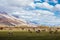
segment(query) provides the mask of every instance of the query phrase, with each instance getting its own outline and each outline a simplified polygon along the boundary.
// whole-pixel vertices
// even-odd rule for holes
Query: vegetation
[[[51,34],[48,32],[43,31],[45,32],[38,32],[40,33],[34,32],[29,32],[23,31],[25,32],[17,31],[0,31],[0,40],[60,40],[60,32],[54,31],[56,32]]]

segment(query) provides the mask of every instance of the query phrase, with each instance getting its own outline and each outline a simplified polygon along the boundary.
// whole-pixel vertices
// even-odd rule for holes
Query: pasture
[[[32,32],[20,31],[14,31],[10,30],[4,31],[6,30],[0,30],[0,40],[60,40],[60,32],[56,33],[49,34],[51,33],[47,32],[39,32],[41,33]]]

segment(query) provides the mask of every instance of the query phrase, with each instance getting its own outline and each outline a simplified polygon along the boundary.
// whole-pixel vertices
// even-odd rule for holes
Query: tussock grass
[[[50,34],[49,32],[39,32],[41,33],[32,32],[32,33],[24,31],[14,31],[8,30],[4,31],[6,30],[1,31],[0,29],[0,40],[60,40],[60,32],[59,32],[56,34],[52,33],[54,34]],[[8,33],[11,32],[11,34]]]

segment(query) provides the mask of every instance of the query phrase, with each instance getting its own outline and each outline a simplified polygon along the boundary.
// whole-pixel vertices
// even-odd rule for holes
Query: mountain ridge
[[[3,13],[3,15],[0,11],[0,24],[11,26],[14,26],[22,24],[26,24],[26,22],[22,20],[18,20],[18,19],[12,16],[8,15],[6,14],[8,13]]]

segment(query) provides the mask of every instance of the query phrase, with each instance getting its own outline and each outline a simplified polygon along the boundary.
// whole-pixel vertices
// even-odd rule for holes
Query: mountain
[[[4,14],[7,15],[9,13],[4,12],[0,12],[0,14]]]
[[[26,24],[27,23],[23,20],[18,19],[12,16],[11,16],[4,12],[2,12],[4,13],[0,12],[0,25],[5,25],[10,26],[14,26],[22,24]]]

